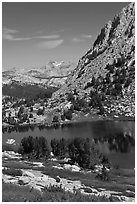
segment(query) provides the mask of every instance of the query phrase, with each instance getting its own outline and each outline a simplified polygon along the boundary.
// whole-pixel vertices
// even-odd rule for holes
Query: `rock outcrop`
[[[116,191],[109,191],[105,189],[100,189],[100,191],[93,187],[86,186],[83,184],[78,180],[72,181],[74,180],[69,180],[64,178],[60,178],[57,180],[49,176],[42,173],[40,172],[42,171],[30,170],[25,170],[23,169],[22,171],[23,175],[21,176],[12,176],[4,174],[2,174],[2,178],[4,183],[8,183],[15,184],[21,186],[29,186],[31,192],[31,189],[35,189],[41,191],[41,193],[46,186],[48,188],[52,186],[56,187],[60,187],[66,191],[68,191],[72,193],[74,193],[77,191],[78,191],[83,194],[87,195],[102,196],[110,198],[110,197],[117,198],[117,201],[122,201],[135,202],[135,198],[133,197],[129,197],[122,195],[122,192]]]
[[[94,107],[91,101],[93,101],[93,95],[97,97],[101,102],[103,107],[103,113],[108,114],[115,111],[115,115],[122,115],[127,116],[134,117],[135,111],[135,3],[130,3],[127,7],[123,8],[120,14],[115,16],[114,20],[109,22],[102,28],[100,33],[94,43],[92,47],[79,61],[77,66],[75,70],[73,70],[67,79],[66,85],[64,86],[58,91],[53,94],[53,98],[59,105],[64,97],[66,99],[67,93],[73,93],[73,95],[77,95],[78,98],[84,98],[87,102],[89,99],[91,107],[95,108]],[[98,107],[98,101],[97,104]]]

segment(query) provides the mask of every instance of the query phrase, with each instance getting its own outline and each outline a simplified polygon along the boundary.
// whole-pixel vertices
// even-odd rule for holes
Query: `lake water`
[[[99,121],[91,122],[87,121],[89,122],[83,122],[72,124],[63,128],[54,128],[50,129],[44,128],[37,128],[39,127],[31,128],[27,129],[23,128],[19,130],[10,132],[4,132],[3,135],[2,143],[5,144],[8,139],[15,139],[17,145],[19,145],[21,140],[23,137],[32,136],[36,137],[37,136],[44,136],[48,141],[50,145],[50,140],[55,138],[58,139],[64,138],[67,139],[74,139],[72,138],[79,137],[90,138],[94,140],[101,152],[102,152],[107,155],[113,164],[118,165],[122,168],[134,168],[135,166],[135,122],[133,121]]]

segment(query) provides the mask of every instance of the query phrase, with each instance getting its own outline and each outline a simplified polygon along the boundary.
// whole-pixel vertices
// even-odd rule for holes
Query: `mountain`
[[[43,87],[48,87],[50,86],[55,87],[59,87],[63,84],[64,84],[66,79],[70,72],[71,71],[74,69],[74,63],[68,62],[68,63],[61,61],[63,62],[60,62],[50,61],[47,65],[39,68],[38,67],[34,68],[20,69],[14,68],[2,72],[2,79],[3,85],[6,84],[11,84],[14,82],[24,85],[28,84],[39,85]]]
[[[2,72],[2,91],[3,95],[6,95],[21,98],[28,98],[32,99],[37,98],[50,98],[53,92],[57,91],[65,82],[67,78],[67,77],[74,68],[75,67],[74,63],[69,62],[67,63],[62,61],[60,62],[50,61],[47,65],[39,68],[35,68],[21,69],[13,68]]]
[[[63,87],[53,94],[52,100],[56,106],[61,106],[68,101],[72,103],[80,103],[77,101],[83,100],[86,105],[83,108],[83,105],[79,104],[80,108],[78,109],[84,111],[88,105],[89,111],[97,109],[99,114],[112,115],[116,117],[120,116],[124,116],[135,117],[135,3],[130,3],[127,7],[123,8],[121,12],[114,17],[113,21],[109,21],[101,30],[94,43],[91,48],[87,52],[79,61],[77,66],[71,73],[68,77],[66,83]],[[74,110],[75,113],[75,107]]]

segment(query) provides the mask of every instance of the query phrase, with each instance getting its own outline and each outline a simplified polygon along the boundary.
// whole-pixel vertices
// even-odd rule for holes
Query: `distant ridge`
[[[45,87],[51,86],[55,87],[59,87],[63,84],[64,84],[66,79],[70,72],[74,69],[75,65],[74,63],[69,62],[67,63],[63,61],[59,62],[51,61],[46,65],[42,67],[38,68],[39,67],[33,68],[21,69],[13,68],[2,72],[2,74],[3,80],[2,78],[3,85],[6,84],[11,84],[14,82],[18,83],[22,85],[32,84],[36,84]]]

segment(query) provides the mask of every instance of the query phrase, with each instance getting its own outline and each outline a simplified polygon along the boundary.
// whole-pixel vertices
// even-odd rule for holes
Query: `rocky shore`
[[[34,189],[38,190],[42,193],[44,188],[47,187],[53,186],[60,187],[66,191],[68,191],[74,193],[78,191],[83,194],[87,195],[104,196],[108,198],[112,197],[113,199],[117,199],[117,201],[122,201],[133,202],[135,201],[134,194],[133,190],[127,190],[127,194],[131,195],[132,193],[132,196],[127,196],[124,192],[124,195],[122,191],[118,190],[109,190],[104,187],[100,188],[94,184],[94,180],[93,179],[93,184],[92,186],[88,186],[84,184],[80,178],[78,180],[65,178],[58,176],[53,175],[53,178],[52,176],[45,173],[46,171],[46,166],[47,165],[42,162],[35,162],[31,161],[21,160],[21,155],[17,153],[9,151],[5,151],[4,153],[3,151],[3,165],[4,163],[2,178],[4,183],[8,183],[17,185],[22,186],[29,186],[31,191],[31,189]],[[87,175],[87,178],[90,174],[91,175],[96,173],[92,171],[84,171],[80,169],[81,168],[76,165],[66,165],[68,164],[60,165],[59,162],[54,158],[52,158],[51,162],[56,160],[56,164],[52,165],[52,168],[61,169],[65,171],[67,170],[70,174],[71,176],[71,172],[74,172],[74,174],[78,172],[82,175]],[[29,165],[24,168],[26,169],[20,168],[21,175],[13,175],[9,175],[5,173],[7,169],[10,169],[10,167],[6,167],[6,162],[8,161],[14,163],[15,161],[19,165]],[[100,171],[101,166],[97,166],[96,171],[96,172]],[[43,172],[44,169],[44,174]]]

